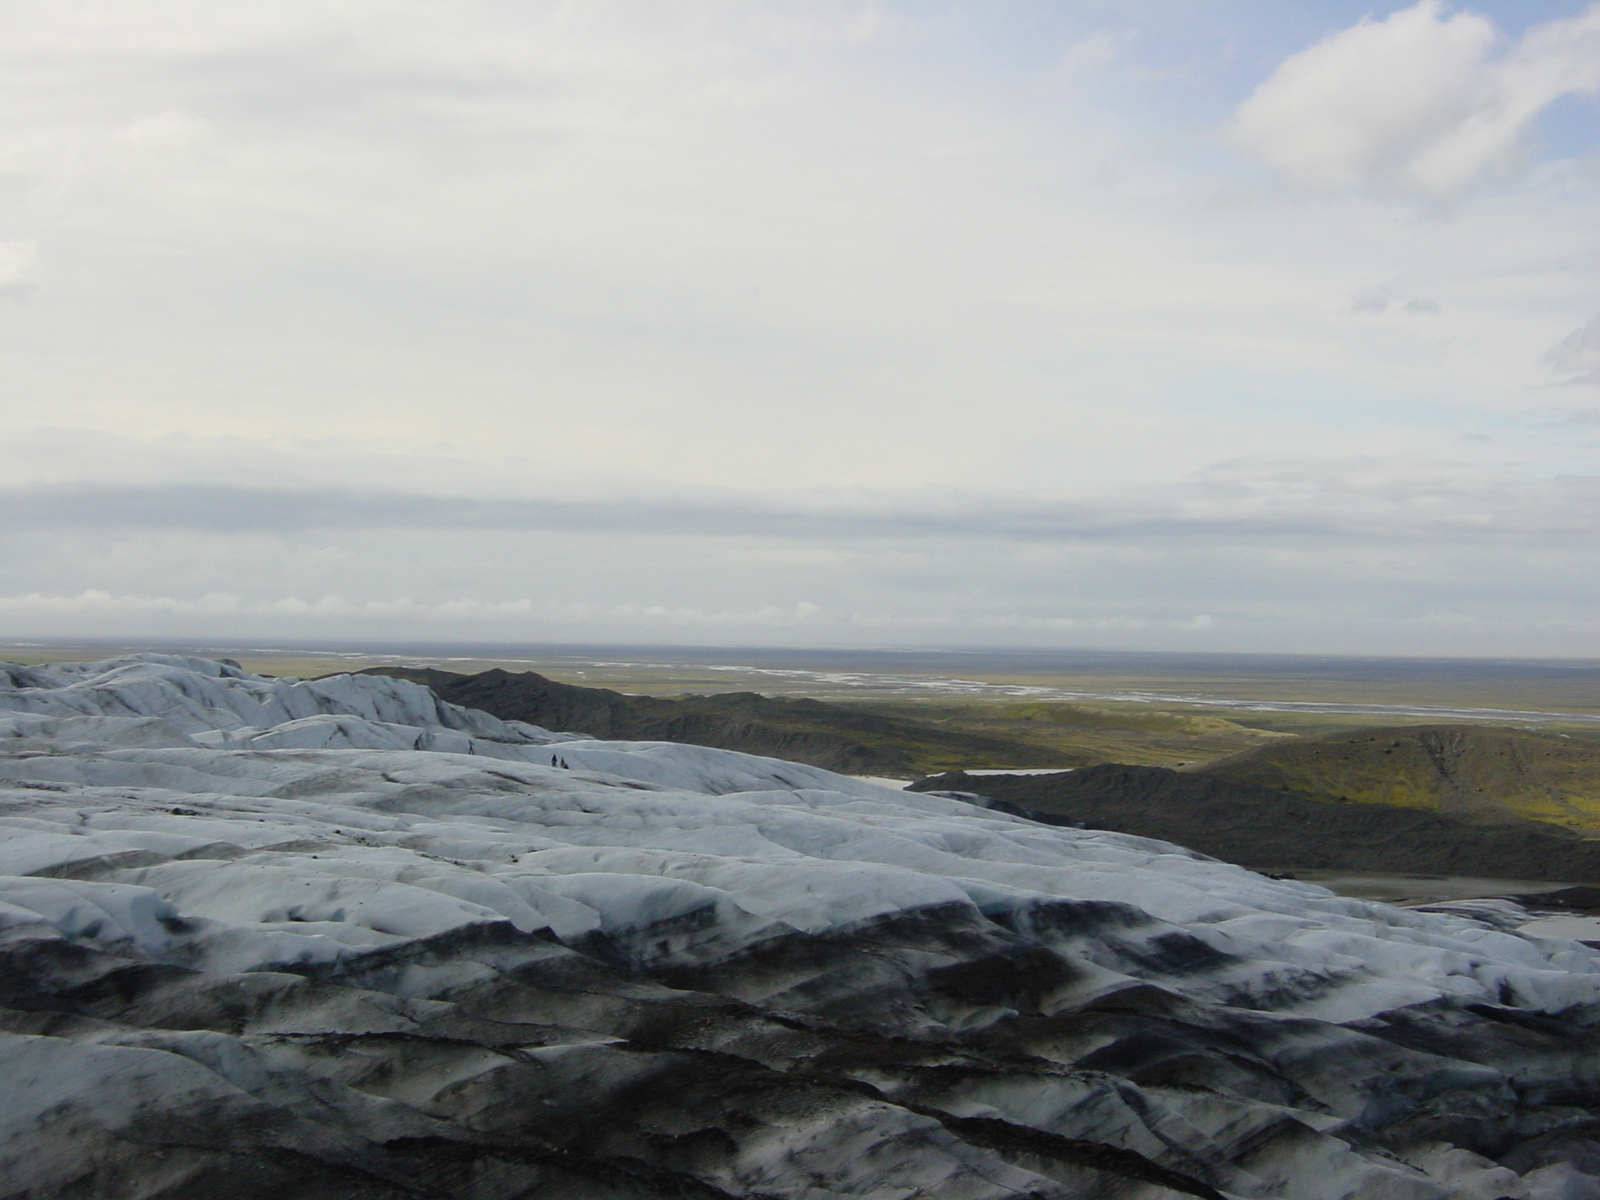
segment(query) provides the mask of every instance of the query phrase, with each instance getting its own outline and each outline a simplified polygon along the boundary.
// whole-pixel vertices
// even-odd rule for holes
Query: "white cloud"
[[[26,295],[34,287],[31,275],[37,252],[36,243],[30,240],[0,241],[0,295],[16,297]]]
[[[744,611],[714,610],[681,605],[562,602],[524,598],[495,601],[461,597],[429,602],[403,597],[356,600],[334,592],[309,600],[297,595],[248,599],[232,592],[211,592],[193,597],[122,593],[92,588],[73,594],[25,593],[0,597],[0,615],[14,622],[66,616],[124,620],[123,628],[136,628],[149,617],[239,617],[250,619],[353,618],[381,626],[398,622],[446,629],[457,626],[536,622],[559,625],[604,622],[620,630],[658,626],[695,628],[778,627],[835,623],[815,604],[803,601],[789,606],[767,605]]]
[[[130,635],[168,632],[173,618],[209,633],[260,630],[283,634],[333,623],[374,636],[423,630],[434,636],[513,636],[528,631],[606,630],[611,637],[633,638],[680,634],[702,637],[747,633],[805,634],[942,635],[995,637],[1060,634],[1088,635],[1159,631],[1179,633],[1208,632],[1218,624],[1208,613],[1182,617],[1111,615],[1076,617],[1013,612],[887,611],[869,613],[827,608],[809,601],[736,609],[657,603],[616,604],[590,600],[563,601],[526,598],[496,601],[460,597],[430,602],[407,597],[355,600],[334,592],[309,601],[297,595],[250,598],[231,592],[212,592],[193,597],[114,592],[93,588],[70,594],[35,592],[0,596],[0,615],[13,627],[48,636],[63,628]]]
[[[1544,108],[1565,94],[1594,95],[1600,88],[1600,4],[1593,4],[1579,16],[1538,25],[1501,54],[1496,28],[1487,18],[1468,12],[1451,13],[1439,0],[1424,0],[1381,21],[1365,20],[1285,60],[1237,111],[1233,132],[1239,144],[1295,183],[1314,188],[1366,187],[1384,193],[1446,199],[1510,169],[1531,123]]]
[[[1060,56],[1061,70],[1068,76],[1102,70],[1117,61],[1132,39],[1128,32],[1117,33],[1101,30],[1066,47]]]
[[[240,597],[229,593],[209,593],[195,599],[140,595],[116,595],[101,589],[86,589],[76,595],[51,595],[38,592],[0,597],[0,613],[13,617],[51,614],[112,614],[148,615],[152,613],[205,614],[235,613],[241,610]]]

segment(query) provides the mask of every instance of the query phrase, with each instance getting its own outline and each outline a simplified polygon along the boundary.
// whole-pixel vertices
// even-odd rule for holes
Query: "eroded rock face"
[[[946,798],[894,792],[798,765],[687,746],[579,741],[457,709],[400,680],[272,682],[202,661],[138,656],[87,666],[15,669],[0,696],[0,1196],[41,1197],[983,1197],[1021,1196],[1582,1197],[1600,1194],[1600,958],[1581,944],[1524,937],[1493,921],[1367,905],[1129,835],[1048,827]]]

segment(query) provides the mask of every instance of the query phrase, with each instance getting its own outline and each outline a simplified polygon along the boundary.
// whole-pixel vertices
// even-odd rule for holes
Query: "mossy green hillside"
[[[1106,762],[1159,766],[1175,766],[1206,761],[1295,735],[1255,727],[1207,713],[1195,714],[1151,709],[1145,706],[1116,708],[1052,701],[1005,701],[988,700],[957,702],[929,700],[842,702],[848,707],[972,737],[998,738],[1052,752],[1063,765],[1084,766]],[[1031,764],[990,762],[973,765],[994,767]]]
[[[1401,806],[1488,822],[1520,817],[1560,825],[1582,832],[1600,832],[1600,739],[1582,734],[1468,724],[1373,728],[1274,742],[1189,769],[1193,772],[1276,789],[1316,799]]]

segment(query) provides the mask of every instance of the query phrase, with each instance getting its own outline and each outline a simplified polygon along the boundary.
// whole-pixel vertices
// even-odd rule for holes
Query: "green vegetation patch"
[[[1037,765],[1084,766],[1107,762],[1176,767],[1228,755],[1291,735],[1259,729],[1207,713],[1192,714],[1132,706],[1122,709],[1052,701],[966,700],[841,701],[841,706],[978,737],[999,738],[1054,754],[1054,761]],[[977,767],[1032,766],[1034,762],[972,762]]]
[[[1488,822],[1522,818],[1562,825],[1576,830],[1600,832],[1600,740],[1591,735],[1478,725],[1434,725],[1374,728],[1277,742],[1220,759],[1190,771],[1319,799],[1407,807]]]

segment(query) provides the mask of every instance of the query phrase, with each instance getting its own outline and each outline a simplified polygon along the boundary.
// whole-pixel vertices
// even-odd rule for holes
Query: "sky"
[[[1600,658],[1600,1],[1502,0],[1470,5],[1293,0],[274,0],[2,0],[0,123],[0,637],[200,637],[834,646],[1014,646]]]

